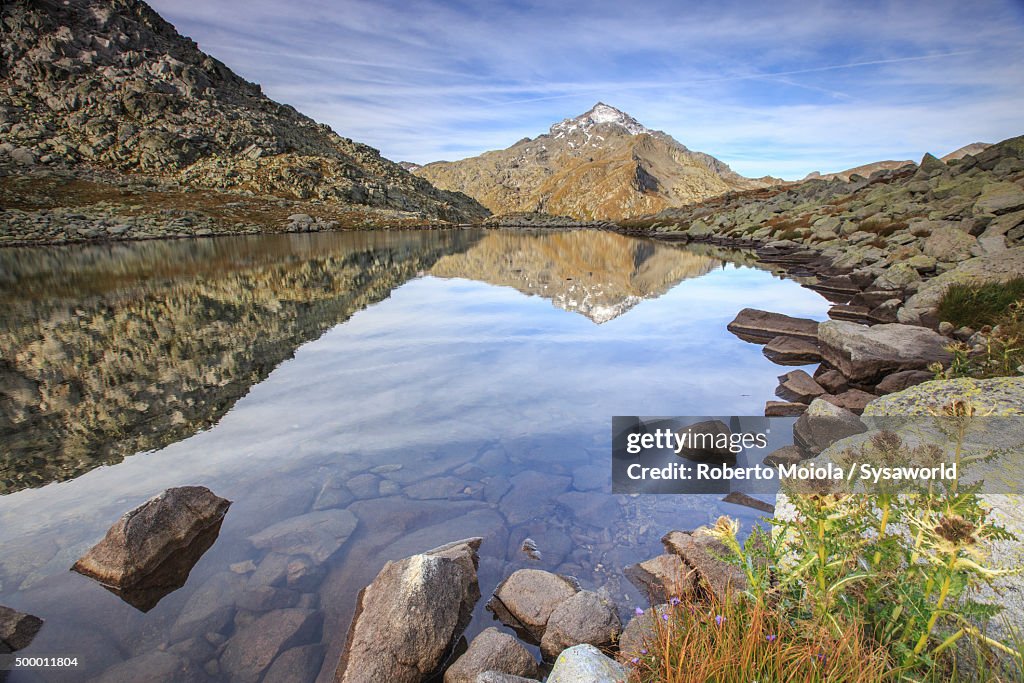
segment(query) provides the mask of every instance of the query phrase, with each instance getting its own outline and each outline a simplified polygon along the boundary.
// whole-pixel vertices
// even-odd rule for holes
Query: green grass
[[[955,284],[948,289],[939,305],[938,311],[940,320],[949,322],[958,327],[967,326],[977,329],[985,325],[994,325],[999,323],[1000,319],[1007,314],[1012,304],[1024,301],[1024,278],[1017,278],[1004,283],[991,283],[979,286],[971,285]]]

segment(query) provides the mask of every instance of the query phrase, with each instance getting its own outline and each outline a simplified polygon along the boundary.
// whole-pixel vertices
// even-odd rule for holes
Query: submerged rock
[[[43,625],[43,620],[32,615],[20,612],[0,605],[0,654],[15,652],[28,646],[32,641]]]
[[[355,529],[358,522],[354,514],[346,509],[327,509],[293,517],[277,523],[248,538],[256,548],[271,550],[278,553],[289,555],[307,555],[316,563],[325,562],[344,544]]]
[[[546,683],[625,683],[628,677],[628,671],[624,666],[603,654],[594,646],[587,644],[582,644],[567,649],[560,654]]]
[[[257,683],[278,655],[295,646],[308,644],[317,639],[322,619],[317,610],[291,608],[268,612],[237,632],[228,642],[220,659],[220,665],[232,681],[240,683]]]
[[[188,486],[169,489],[126,514],[109,529],[105,537],[73,565],[72,570],[97,580],[106,585],[121,588],[132,586],[154,571],[172,554],[190,545],[196,538],[210,527],[221,522],[231,502],[215,495],[207,488],[199,486]]]
[[[444,683],[474,683],[480,674],[489,671],[528,678],[537,678],[539,674],[538,664],[534,658],[516,638],[490,626],[473,639],[468,648],[447,670],[444,675]]]
[[[483,539],[478,537],[453,543],[385,565],[372,583],[360,592],[346,645],[336,670],[335,679],[339,683],[361,683],[365,681],[385,681],[389,683],[420,683],[438,671],[468,625],[473,608],[480,596],[477,574],[478,550]]]

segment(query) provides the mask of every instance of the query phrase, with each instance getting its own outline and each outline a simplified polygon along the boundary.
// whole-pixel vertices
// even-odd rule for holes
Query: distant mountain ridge
[[[191,186],[297,199],[312,199],[393,209],[458,222],[477,221],[488,213],[469,197],[439,190],[384,158],[375,149],[343,137],[291,108],[268,99],[259,89],[201,50],[141,0],[15,0],[0,4],[0,149],[25,164],[80,165],[161,176]]]
[[[521,140],[508,148],[457,161],[429,163],[413,171],[441,188],[468,194],[496,214],[533,211],[585,219],[615,220],[654,213],[668,207],[679,206],[737,190],[756,189],[780,182],[775,179],[748,179],[734,172],[723,162],[710,155],[692,151],[664,132],[651,130],[626,113],[600,101],[587,112],[552,125],[546,135]]]

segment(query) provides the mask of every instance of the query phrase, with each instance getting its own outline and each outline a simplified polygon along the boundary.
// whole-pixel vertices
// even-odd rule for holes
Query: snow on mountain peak
[[[602,102],[598,102],[595,106],[585,113],[577,117],[567,119],[551,127],[550,132],[554,137],[562,137],[577,130],[588,132],[594,125],[610,123],[617,125],[633,135],[652,132],[629,115],[617,109]]]

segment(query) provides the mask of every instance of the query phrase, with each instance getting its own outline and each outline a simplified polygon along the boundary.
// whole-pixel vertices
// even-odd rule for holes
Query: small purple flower
[[[638,657],[634,657],[631,659],[631,663],[636,664],[638,664],[640,660],[639,659]]]
[[[671,605],[676,606],[680,604],[681,600],[677,597],[672,597],[669,601]]]
[[[766,637],[767,642],[770,643],[774,643],[777,639],[777,635],[775,634],[768,634]]]
[[[667,613],[663,613],[665,614],[662,614],[662,619],[667,622],[668,620],[669,622],[669,616]]]
[[[640,607],[636,607],[635,609],[635,613],[637,616],[641,616],[644,614],[644,610]]]
[[[648,650],[646,648],[642,648],[640,651],[640,653],[644,655],[648,654]]]
[[[725,620],[725,617],[722,615],[716,615],[715,620],[716,626],[721,626]]]

